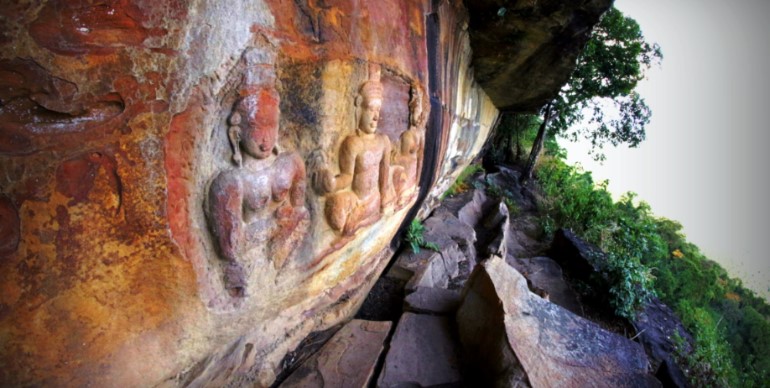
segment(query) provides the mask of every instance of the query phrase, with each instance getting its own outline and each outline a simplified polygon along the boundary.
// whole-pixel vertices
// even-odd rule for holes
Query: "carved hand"
[[[317,191],[321,194],[325,194],[334,191],[336,184],[336,178],[333,173],[326,169],[320,169],[313,174],[313,184]]]
[[[380,210],[384,212],[385,209],[393,202],[394,198],[393,191],[389,188],[382,193]]]

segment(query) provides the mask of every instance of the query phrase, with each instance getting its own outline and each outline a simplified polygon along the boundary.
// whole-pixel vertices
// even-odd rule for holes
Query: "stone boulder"
[[[508,255],[516,257],[532,257],[541,254],[547,250],[549,244],[540,241],[543,235],[543,229],[536,216],[530,215],[525,215],[514,218],[511,222],[510,229],[511,238],[507,240],[508,245],[507,248]]]
[[[666,305],[656,297],[653,297],[637,315],[633,322],[640,342],[646,349],[655,370],[662,362],[676,351],[677,344],[675,338],[677,335],[681,338],[683,347],[682,351],[686,354],[689,353],[692,348],[693,339],[673,310]]]
[[[472,199],[463,205],[459,210],[457,215],[458,219],[470,226],[475,228],[478,224],[482,222],[485,216],[489,211],[491,207],[498,204],[489,199],[483,190],[475,189],[473,192]]]
[[[434,242],[440,245],[446,244],[439,244],[447,239],[449,239],[455,243],[465,259],[470,260],[471,266],[475,265],[476,251],[475,252],[476,233],[472,226],[460,220],[449,212],[441,211],[436,210],[432,216],[425,220],[424,225],[426,229],[425,236],[426,241]]]
[[[400,278],[407,281],[406,287],[407,291],[415,291],[418,287],[429,288],[461,288],[461,285],[468,276],[475,263],[476,251],[476,232],[471,226],[456,217],[442,205],[437,211],[423,222],[425,229],[423,237],[425,241],[434,244],[439,248],[435,251],[424,248],[416,253],[407,248],[399,254],[389,272],[389,276]]]
[[[405,287],[407,291],[412,291],[419,287],[427,287],[448,288],[452,279],[459,275],[459,264],[464,258],[454,242],[446,239],[437,251],[422,248],[419,253],[415,253],[408,249],[404,251],[397,257],[393,266],[389,272],[389,276],[403,279],[407,281]]]
[[[460,292],[456,290],[450,290],[439,288],[418,287],[415,291],[406,296],[404,300],[404,309],[411,312],[427,314],[447,314],[454,313],[458,308],[460,301]]]
[[[473,63],[477,78],[496,106],[502,110],[534,112],[546,103],[565,83],[575,66],[576,59],[582,50],[590,35],[593,25],[597,23],[600,17],[612,4],[611,0],[566,1],[552,0],[529,1],[517,0],[504,2],[489,0],[464,1],[470,12],[469,30],[474,54]],[[543,66],[555,69],[554,74],[543,76],[539,71]],[[514,53],[506,56],[500,53]]]
[[[306,361],[285,380],[280,386],[285,388],[294,387],[339,387],[364,388],[368,386],[390,330],[392,323],[371,321],[353,320],[344,326],[313,356]]]
[[[377,386],[385,388],[392,388],[410,386],[461,386],[459,355],[450,324],[449,318],[408,313],[402,315],[392,339],[390,345]]]
[[[604,252],[597,247],[585,241],[576,235],[570,229],[560,229],[556,231],[549,253],[551,257],[554,259],[569,273],[579,278],[586,278],[592,274],[601,270],[601,263],[605,256]]]
[[[659,378],[668,386],[687,387],[689,383],[676,359],[677,346],[682,346],[682,354],[689,354],[692,349],[693,339],[673,310],[666,305],[656,297],[653,297],[636,316],[632,323],[637,332],[638,341],[642,344],[651,361],[652,369],[657,371]],[[681,344],[677,343],[676,335],[682,340]]]
[[[547,257],[523,258],[519,259],[510,256],[506,258],[506,262],[527,278],[529,289],[545,299],[566,309],[577,315],[583,315],[583,313],[577,294],[570,288],[565,279],[561,268],[555,261]]]
[[[468,363],[468,367],[485,385],[510,386],[526,381],[532,386],[659,386],[659,382],[647,374],[649,365],[646,355],[640,345],[621,336],[605,331],[595,324],[541,298],[530,292],[524,277],[498,257],[493,257],[477,265],[463,293],[463,300],[456,316],[464,358]]]
[[[502,202],[498,202],[497,207],[492,209],[486,216],[483,222],[479,225],[486,234],[493,236],[490,242],[486,245],[485,257],[493,255],[503,257],[507,257],[507,247],[511,244],[510,241],[512,237],[511,230],[511,225],[509,212],[507,206]]]

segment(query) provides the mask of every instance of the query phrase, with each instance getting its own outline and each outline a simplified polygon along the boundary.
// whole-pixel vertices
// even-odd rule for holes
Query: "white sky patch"
[[[614,6],[638,21],[647,41],[660,43],[664,57],[661,67],[651,69],[637,90],[650,106],[653,116],[647,130],[647,139],[636,149],[605,147],[606,162],[601,166],[588,155],[589,144],[560,142],[567,149],[570,162],[579,162],[599,180],[610,179],[609,188],[617,198],[626,191],[633,191],[650,204],[657,215],[680,221],[689,240],[699,246],[706,256],[720,263],[732,276],[741,278],[745,286],[770,299],[770,261],[765,242],[770,236],[767,223],[770,218],[770,131],[767,118],[770,114],[770,42],[770,24],[765,20],[770,14],[770,2],[761,0],[743,0],[732,2],[709,0],[649,1],[617,0]]]

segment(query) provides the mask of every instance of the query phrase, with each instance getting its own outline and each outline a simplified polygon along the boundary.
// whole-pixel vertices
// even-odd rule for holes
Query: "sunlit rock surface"
[[[526,279],[502,259],[493,256],[476,267],[464,290],[462,303],[457,313],[458,331],[470,370],[477,375],[481,384],[487,386],[532,386],[536,387],[567,386],[611,386],[626,387],[659,386],[658,382],[647,373],[648,361],[643,349],[640,345],[622,336],[605,331],[597,325],[539,297],[529,291]]]
[[[112,1],[100,3],[60,0],[5,4],[0,24],[0,265],[0,385],[91,386],[269,385],[281,371],[281,359],[310,332],[323,330],[350,319],[392,255],[389,244],[411,208],[426,211],[480,149],[497,119],[498,111],[473,78],[467,12],[460,1],[341,1],[333,2],[265,0],[231,1]],[[564,77],[563,68],[543,67],[542,77]]]

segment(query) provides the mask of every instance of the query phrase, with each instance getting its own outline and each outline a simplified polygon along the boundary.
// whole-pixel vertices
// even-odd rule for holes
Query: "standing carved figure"
[[[393,163],[393,184],[397,200],[397,206],[402,207],[412,200],[417,192],[416,188],[422,167],[422,163],[424,148],[424,118],[422,114],[422,96],[419,89],[416,85],[412,85],[409,104],[410,112],[410,128],[401,134],[398,147],[394,150]]]
[[[317,172],[315,185],[318,192],[326,197],[325,216],[332,229],[346,236],[351,236],[360,228],[371,224],[378,220],[386,207],[392,199],[390,184],[390,168],[391,144],[387,136],[376,133],[382,103],[383,87],[380,81],[380,69],[376,66],[370,66],[370,78],[362,85],[355,100],[357,124],[356,134],[346,137],[342,143],[339,153],[339,174],[335,175],[325,167]]]
[[[220,172],[210,186],[207,212],[209,225],[224,261],[224,274],[225,286],[232,296],[244,296],[248,276],[253,263],[245,256],[260,247],[266,258],[272,261],[275,268],[280,269],[304,236],[308,221],[308,214],[305,204],[306,173],[304,163],[296,152],[279,152],[276,145],[279,121],[279,97],[271,82],[242,86],[229,118],[228,137],[232,148],[234,168]]]

